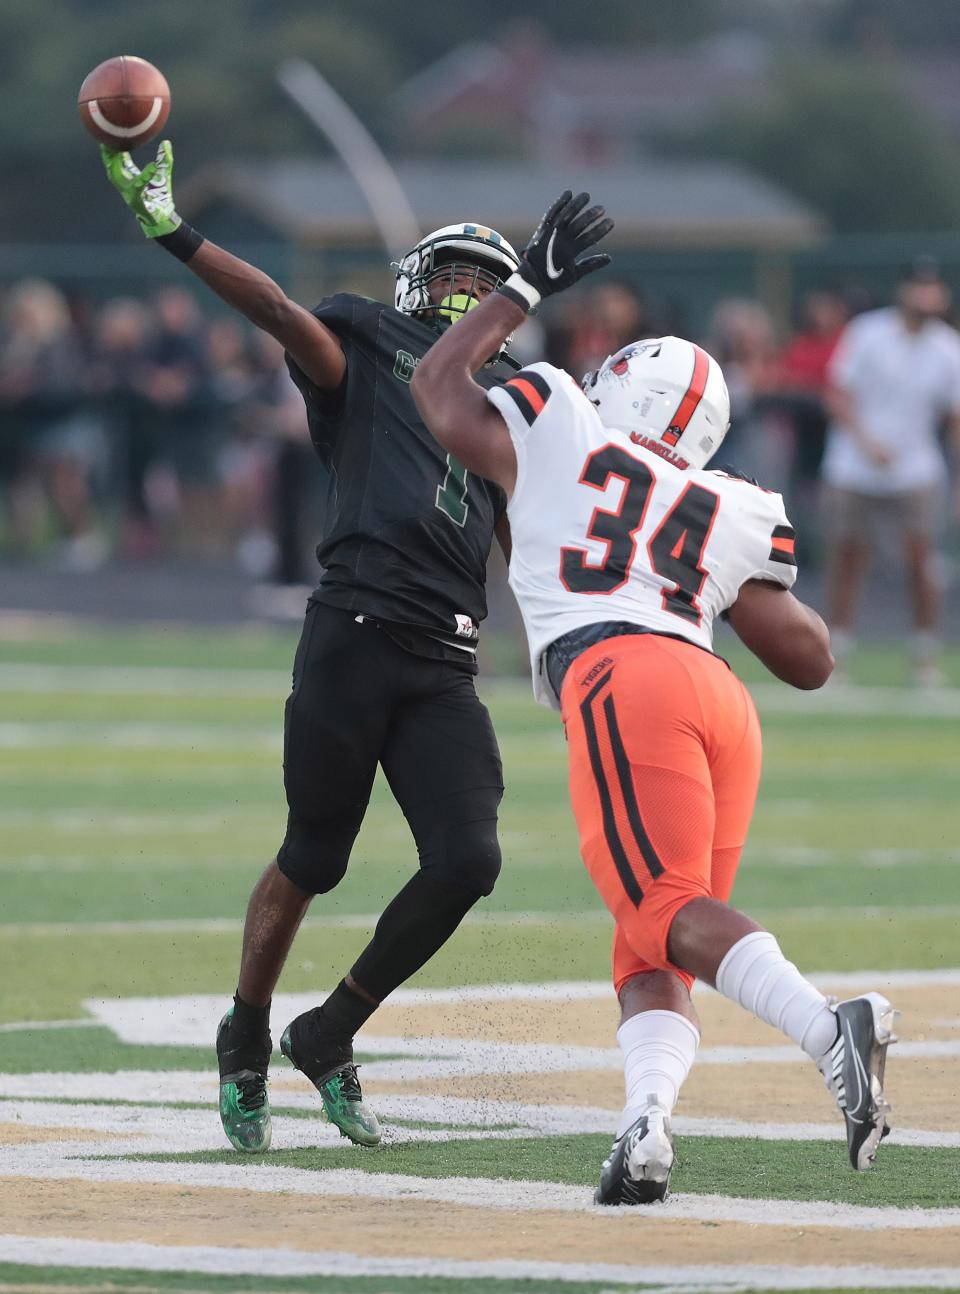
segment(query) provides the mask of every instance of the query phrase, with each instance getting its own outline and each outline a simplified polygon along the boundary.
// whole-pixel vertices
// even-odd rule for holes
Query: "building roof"
[[[718,162],[642,160],[626,165],[594,167],[529,163],[520,161],[413,161],[397,163],[396,172],[423,232],[465,219],[493,226],[512,240],[525,241],[541,211],[566,187],[586,189],[607,208],[618,224],[610,243],[641,241],[650,245],[747,246],[798,246],[816,241],[826,230],[818,213],[769,182],[741,168]],[[365,245],[380,242],[378,230],[360,187],[340,163],[329,160],[294,159],[269,162],[218,164],[202,168],[179,187],[180,206],[190,217],[212,205],[236,205],[285,238],[303,244]]]

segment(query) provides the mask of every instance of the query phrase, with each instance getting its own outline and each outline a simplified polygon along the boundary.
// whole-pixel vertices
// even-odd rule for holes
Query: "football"
[[[124,151],[146,143],[158,134],[166,123],[170,108],[170,90],[164,75],[149,62],[136,56],[125,55],[111,58],[101,63],[89,73],[83,82],[78,97],[78,110],[86,128],[98,141],[117,151]]]

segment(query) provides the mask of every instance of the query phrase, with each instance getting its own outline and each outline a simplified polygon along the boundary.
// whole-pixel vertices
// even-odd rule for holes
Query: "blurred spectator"
[[[143,384],[147,402],[143,423],[151,446],[168,470],[151,478],[149,468],[144,483],[154,510],[178,515],[177,543],[193,552],[208,551],[219,535],[216,519],[216,468],[220,429],[209,416],[215,405],[210,392],[207,347],[208,328],[192,293],[180,287],[167,287],[158,292],[152,302],[157,324],[146,349]]]
[[[789,421],[771,398],[778,390],[778,356],[773,322],[766,308],[757,301],[741,298],[728,298],[719,302],[713,314],[706,346],[723,368],[731,400],[731,428],[723,448],[723,456],[733,467],[761,481],[765,487],[785,492],[792,464],[793,440]]]
[[[94,322],[92,352],[88,368],[87,391],[95,407],[99,409],[113,448],[114,484],[118,489],[123,510],[124,548],[133,556],[146,556],[156,547],[144,485],[146,472],[155,448],[147,440],[146,354],[153,319],[147,308],[135,299],[119,298],[107,303]]]
[[[44,280],[24,280],[11,289],[5,306],[0,344],[0,406],[5,424],[1,459],[6,488],[12,541],[15,550],[24,551],[37,541],[43,522],[42,494],[46,496],[62,544],[60,559],[69,569],[90,570],[101,564],[107,554],[106,541],[95,523],[91,494],[94,472],[105,465],[106,447],[99,423],[81,405],[83,358],[66,299],[60,290]]]
[[[800,327],[787,342],[779,357],[777,379],[777,403],[789,419],[793,435],[792,481],[788,503],[790,514],[798,519],[798,550],[805,559],[808,554],[803,518],[812,514],[825,442],[828,417],[826,405],[827,367],[848,319],[846,300],[839,291],[822,288],[809,292],[803,301]]]
[[[260,610],[302,617],[304,601],[317,572],[311,555],[323,520],[322,500],[329,483],[322,465],[311,444],[300,395],[288,374],[282,348],[267,334],[255,331],[250,338],[250,387],[245,401],[237,410],[237,434],[224,456],[225,506],[234,521],[238,560],[242,568],[262,583],[256,601]]]
[[[547,353],[550,360],[580,378],[587,372],[597,368],[606,358],[628,343],[651,335],[643,305],[637,293],[628,284],[614,280],[594,285],[572,301],[551,321],[547,335]]]
[[[960,337],[943,319],[950,306],[950,293],[935,263],[925,258],[908,267],[901,276],[894,306],[861,314],[847,326],[829,366],[831,421],[823,464],[824,496],[829,540],[829,610],[835,654],[841,663],[852,647],[856,612],[865,574],[875,543],[893,528],[903,543],[912,599],[914,680],[919,684],[941,683],[938,631],[941,593],[933,554],[949,472],[937,435],[944,417],[960,446]]]

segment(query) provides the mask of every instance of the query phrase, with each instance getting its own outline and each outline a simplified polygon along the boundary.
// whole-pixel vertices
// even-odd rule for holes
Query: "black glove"
[[[605,217],[604,208],[598,205],[583,211],[590,200],[589,194],[583,192],[574,198],[568,189],[548,209],[523,252],[519,269],[501,290],[513,299],[521,298],[525,308],[533,308],[542,297],[550,296],[571,286],[584,276],[608,264],[611,258],[605,253],[585,257],[581,254],[605,237],[614,228],[614,221]],[[516,283],[518,276],[524,283]]]

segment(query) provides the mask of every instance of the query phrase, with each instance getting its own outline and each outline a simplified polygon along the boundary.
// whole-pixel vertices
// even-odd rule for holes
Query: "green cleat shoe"
[[[316,1048],[310,1046],[309,1029],[311,1012],[292,1021],[281,1037],[280,1049],[284,1056],[314,1084],[320,1094],[325,1115],[341,1134],[356,1144],[369,1147],[378,1145],[381,1139],[381,1130],[377,1117],[364,1103],[356,1066],[352,1061],[352,1045],[338,1047],[339,1056],[327,1052],[325,1057],[315,1054]]]
[[[270,1147],[272,1135],[270,1107],[266,1089],[268,1068],[272,1047],[269,1035],[258,1045],[228,1046],[230,1024],[233,1014],[232,1006],[220,1022],[216,1042],[220,1074],[219,1109],[222,1126],[229,1140],[236,1150],[249,1153],[266,1152]]]

